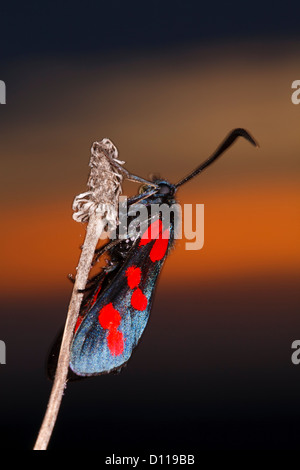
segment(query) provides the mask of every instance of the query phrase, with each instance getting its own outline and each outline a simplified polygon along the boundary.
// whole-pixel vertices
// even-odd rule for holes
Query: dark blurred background
[[[32,449],[52,387],[45,374],[45,362],[51,343],[64,321],[72,287],[66,275],[75,272],[85,228],[72,220],[71,204],[75,195],[85,190],[91,143],[108,136],[114,143],[129,170],[144,177],[155,172],[175,183],[207,157],[233,127],[246,127],[261,144],[258,151],[241,139],[221,160],[178,192],[180,203],[205,203],[205,245],[201,251],[185,251],[183,239],[170,254],[159,281],[150,321],[142,341],[125,370],[120,374],[89,379],[68,385],[49,449],[96,449],[104,454],[134,455],[160,452],[195,453],[205,450],[297,449],[300,436],[299,427],[300,366],[291,364],[291,343],[300,337],[299,290],[300,257],[299,120],[300,107],[291,103],[291,83],[300,78],[299,61],[300,40],[299,3],[254,2],[173,2],[12,2],[1,5],[0,52],[0,79],[7,83],[7,104],[0,107],[0,152],[2,164],[1,297],[0,337],[7,346],[7,365],[0,365],[1,395],[1,448]],[[124,183],[124,194],[134,194],[138,187],[133,183]]]

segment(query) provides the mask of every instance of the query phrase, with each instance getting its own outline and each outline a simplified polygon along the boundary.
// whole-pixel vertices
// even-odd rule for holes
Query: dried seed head
[[[82,193],[75,197],[72,208],[74,209],[73,220],[80,222],[88,222],[90,215],[96,213],[110,222],[113,228],[116,224],[118,199],[122,189],[122,182],[123,178],[121,165],[126,163],[118,159],[118,153],[117,149],[109,139],[105,138],[100,142],[94,142],[91,149],[91,156],[89,165],[91,169],[87,184],[88,188],[87,192]]]

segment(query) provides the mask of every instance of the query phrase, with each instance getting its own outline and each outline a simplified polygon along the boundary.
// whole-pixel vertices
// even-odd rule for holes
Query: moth
[[[103,257],[107,258],[106,266],[89,280],[75,330],[70,352],[69,379],[92,376],[118,371],[127,363],[140,340],[147,324],[152,306],[153,296],[159,275],[170,250],[174,243],[174,218],[170,217],[167,225],[160,215],[153,220],[150,209],[153,204],[166,204],[170,206],[174,204],[177,190],[183,185],[200,173],[228,149],[238,137],[243,137],[256,147],[257,145],[252,136],[244,129],[238,128],[232,130],[212,155],[188,175],[175,184],[163,179],[155,178],[142,186],[138,194],[127,201],[129,207],[139,203],[147,209],[148,216],[145,225],[139,227],[139,231],[130,234],[125,238],[118,237],[114,240],[110,240],[102,247],[95,251],[93,264]],[[52,379],[55,371],[60,342],[59,337],[50,353],[48,365],[48,374]]]

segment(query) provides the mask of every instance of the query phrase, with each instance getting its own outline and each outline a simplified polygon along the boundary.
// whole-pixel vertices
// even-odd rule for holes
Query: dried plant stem
[[[76,323],[78,317],[83,296],[82,290],[85,289],[97,244],[103,230],[109,221],[113,228],[116,223],[118,198],[120,193],[123,176],[121,172],[125,171],[121,166],[124,162],[118,160],[118,151],[109,139],[104,139],[100,142],[96,142],[92,145],[90,164],[91,169],[88,184],[88,191],[76,196],[73,205],[73,219],[79,222],[88,222],[86,235],[77,269],[77,273],[70,302],[63,336],[53,385],[47,408],[35,445],[33,450],[46,450],[53,431],[66,385],[70,359],[70,348]]]
[[[78,291],[85,288],[89,273],[90,268],[97,243],[102,232],[105,221],[96,214],[93,214],[90,218],[88,223],[86,235],[78,266],[77,274],[70,302],[59,356],[56,374],[51,393],[47,408],[34,449],[35,450],[46,450],[55,424],[66,384],[70,357],[70,347],[76,322],[80,309],[81,302],[84,294]]]

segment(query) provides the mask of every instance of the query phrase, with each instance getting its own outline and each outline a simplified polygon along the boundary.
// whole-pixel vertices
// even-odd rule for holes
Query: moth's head
[[[173,197],[175,193],[176,189],[174,185],[165,180],[156,180],[155,182],[159,187],[157,194],[158,196]]]
[[[159,179],[153,179],[153,181],[158,187],[155,192],[155,196],[166,198],[166,199],[171,198],[174,196],[176,189],[174,185],[165,180]],[[146,185],[142,185],[139,190],[140,195],[144,192],[148,191],[153,188],[153,187]]]

